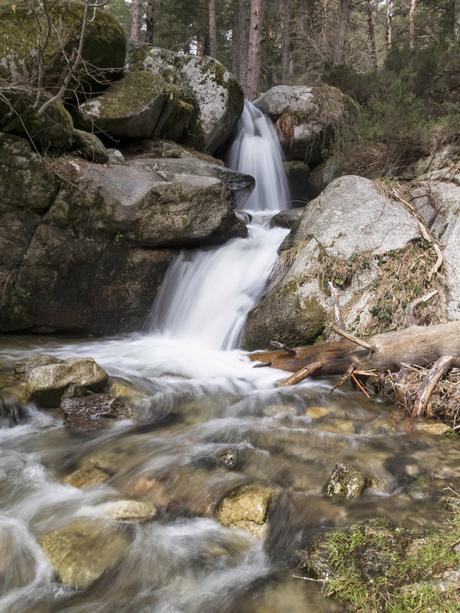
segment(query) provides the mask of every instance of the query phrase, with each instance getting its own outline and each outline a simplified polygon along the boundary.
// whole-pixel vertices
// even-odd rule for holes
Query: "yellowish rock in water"
[[[329,414],[331,410],[325,407],[313,406],[314,407],[309,407],[305,409],[305,415],[306,415],[312,419],[319,419]]]
[[[40,537],[39,542],[50,561],[60,581],[66,586],[79,589],[85,589],[101,577],[104,572],[115,565],[121,560],[129,545],[129,541],[124,531],[102,521],[85,519],[75,521],[59,529]]]
[[[271,501],[275,493],[275,489],[265,486],[252,485],[248,486],[244,486],[236,490],[222,500],[217,513],[217,518],[224,526],[246,530],[259,538],[263,538],[266,528],[266,521]]]
[[[414,431],[436,436],[440,436],[445,434],[451,430],[450,426],[446,424],[439,421],[423,420],[418,421],[414,421],[412,425]]]
[[[268,404],[263,409],[263,414],[270,417],[280,415],[290,415],[294,416],[297,415],[297,410],[296,406],[292,405],[276,404]]]
[[[103,483],[109,479],[110,475],[97,467],[91,466],[84,466],[79,468],[64,478],[63,482],[78,488],[83,488]]]
[[[324,492],[326,496],[335,497],[339,497],[348,499],[359,496],[361,495],[368,484],[368,477],[365,475],[358,469],[352,466],[344,464],[337,464],[334,469],[325,487]]]
[[[142,522],[150,520],[156,515],[157,511],[154,506],[144,502],[133,500],[119,500],[117,501],[109,502],[99,506],[101,510],[113,519],[126,522]]]

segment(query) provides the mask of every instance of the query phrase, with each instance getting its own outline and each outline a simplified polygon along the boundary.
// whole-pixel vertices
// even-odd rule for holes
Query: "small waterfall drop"
[[[269,119],[251,103],[246,102],[243,113],[238,123],[236,136],[228,154],[227,165],[234,170],[251,175],[255,178],[256,186],[243,209],[252,215],[252,221],[248,228],[249,238],[236,238],[219,247],[195,252],[183,251],[168,271],[154,306],[150,329],[171,338],[195,339],[201,344],[213,349],[227,350],[237,347],[248,312],[254,307],[264,288],[272,268],[276,261],[278,248],[287,233],[286,229],[269,227],[271,216],[278,211],[287,208],[288,202],[287,182],[279,142]]]

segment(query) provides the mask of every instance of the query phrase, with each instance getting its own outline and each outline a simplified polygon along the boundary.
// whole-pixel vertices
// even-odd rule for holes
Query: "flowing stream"
[[[330,394],[330,380],[308,381],[294,388],[277,388],[275,384],[286,374],[267,368],[255,368],[238,346],[245,320],[261,293],[287,231],[270,227],[270,216],[287,206],[288,196],[279,145],[270,123],[255,107],[247,103],[227,159],[228,166],[256,177],[256,189],[241,213],[251,219],[248,238],[231,240],[222,247],[181,254],[168,273],[153,309],[148,332],[103,340],[48,337],[0,337],[0,389],[14,385],[13,364],[22,358],[44,353],[62,357],[91,355],[111,374],[142,390],[142,408],[148,418],[140,426],[126,420],[91,435],[78,435],[65,427],[59,414],[27,406],[26,419],[15,425],[0,420],[0,613],[92,612],[201,613],[295,613],[331,610],[317,583],[297,579],[296,555],[319,531],[377,516],[426,527],[440,521],[439,493],[446,485],[459,489],[459,450],[449,442],[411,431],[383,404],[367,400],[350,388]],[[39,544],[41,536],[77,520],[99,521],[129,541],[122,557],[88,588],[74,591],[60,583]],[[248,484],[271,487],[276,494],[261,537],[245,530],[225,526],[215,519],[221,499],[235,489]],[[353,463],[373,479],[365,495],[349,501],[324,498],[323,487],[337,462]],[[158,512],[154,520],[126,525],[106,517],[102,510],[106,502],[132,498],[156,505]],[[82,545],[82,558],[107,564],[105,545]],[[89,487],[75,487],[76,474]]]

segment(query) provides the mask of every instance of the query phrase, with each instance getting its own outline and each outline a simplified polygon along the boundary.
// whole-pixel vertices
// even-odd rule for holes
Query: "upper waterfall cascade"
[[[255,188],[243,210],[251,215],[252,220],[248,228],[249,238],[236,238],[219,247],[195,252],[183,251],[168,271],[154,306],[150,329],[172,338],[194,338],[209,348],[226,350],[237,347],[246,318],[262,293],[272,268],[276,261],[278,248],[287,233],[285,229],[270,226],[270,219],[272,215],[288,206],[288,189],[280,145],[270,120],[250,102],[246,102],[243,113],[239,121],[235,138],[228,154],[227,165],[236,171],[252,175],[255,179]]]

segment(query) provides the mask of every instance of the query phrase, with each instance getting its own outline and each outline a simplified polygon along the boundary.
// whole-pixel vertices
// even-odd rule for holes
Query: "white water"
[[[262,292],[277,257],[277,250],[287,233],[285,229],[268,227],[273,214],[287,207],[288,191],[279,142],[270,121],[252,103],[246,102],[243,113],[238,124],[236,136],[228,155],[227,164],[232,169],[252,175],[256,182],[255,188],[243,210],[251,215],[252,221],[248,228],[249,237],[233,239],[221,247],[191,253],[183,251],[168,272],[154,307],[151,325],[151,329],[171,338],[192,339],[208,348],[225,350],[237,348],[245,321],[249,312],[255,305]]]

